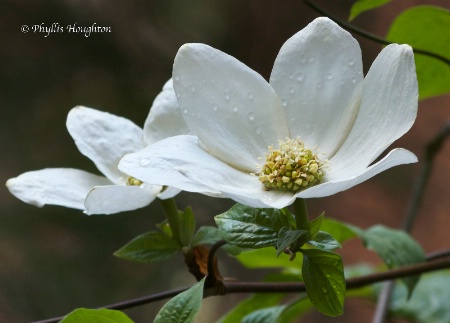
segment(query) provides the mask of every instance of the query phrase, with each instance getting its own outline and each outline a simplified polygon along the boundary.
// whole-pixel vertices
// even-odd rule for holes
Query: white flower
[[[95,175],[82,170],[66,168],[50,168],[27,172],[15,178],[9,179],[6,184],[11,193],[24,202],[41,207],[46,204],[51,204],[84,210],[88,214],[109,214],[141,208],[151,203],[157,196],[161,198],[168,198],[177,194],[179,189],[169,188],[162,192],[161,186],[147,184],[126,175],[117,169],[118,162],[125,154],[137,151],[149,144],[170,136],[190,133],[181,115],[173,88],[172,79],[164,85],[163,90],[154,101],[143,130],[132,122],[127,119],[93,109],[81,106],[73,108],[68,114],[67,123],[68,130],[80,152],[92,160],[105,177]]]
[[[280,50],[268,83],[258,74],[234,58],[204,44],[187,44],[181,47],[175,59],[173,75],[174,87],[183,116],[193,136],[178,136],[165,139],[136,153],[124,156],[118,168],[131,175],[154,184],[173,186],[183,190],[203,193],[198,184],[215,189],[223,196],[251,206],[281,208],[290,204],[297,198],[324,197],[350,188],[393,166],[417,162],[415,155],[405,149],[394,149],[378,162],[373,163],[383,151],[411,127],[417,115],[418,90],[412,49],[406,45],[391,45],[384,48],[372,65],[367,75],[363,80],[361,52],[357,41],[347,32],[327,18],[318,18],[287,41]],[[286,173],[286,168],[297,167],[296,175]],[[266,188],[266,181],[275,182],[274,189]],[[271,158],[282,160],[272,169]],[[297,186],[288,187],[289,182],[298,179]],[[278,149],[284,159],[278,158]]]

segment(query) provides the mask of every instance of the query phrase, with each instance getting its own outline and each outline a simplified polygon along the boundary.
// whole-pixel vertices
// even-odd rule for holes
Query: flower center
[[[144,183],[143,182],[135,178],[130,176],[130,177],[127,178],[127,180],[126,185],[129,186],[139,186]]]
[[[298,139],[294,140],[288,138],[284,141],[279,141],[279,149],[274,149],[271,145],[264,164],[260,167],[260,171],[256,174],[266,190],[276,190],[296,192],[300,190],[320,183],[323,177],[323,172],[324,162],[320,161],[316,155],[309,149],[305,148],[303,142]]]

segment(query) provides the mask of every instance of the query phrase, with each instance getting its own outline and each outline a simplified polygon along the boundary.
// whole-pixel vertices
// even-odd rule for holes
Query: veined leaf
[[[302,251],[304,257],[303,259],[302,274],[306,287],[308,296],[313,305],[322,313],[331,316],[337,316],[343,314],[344,297],[346,289],[346,286],[341,256],[330,251],[315,249],[307,249]]]
[[[328,233],[321,231],[320,230],[313,240],[308,241],[308,243],[314,246],[319,249],[326,250],[333,250],[342,247],[340,243],[331,235]]]
[[[366,11],[371,10],[384,5],[390,2],[392,0],[358,0],[352,5],[349,18],[348,20],[350,21],[357,17],[360,14]]]
[[[141,263],[147,263],[165,260],[169,258],[174,254],[181,249],[181,246],[169,236],[162,232],[148,232],[137,237],[113,254],[119,258]]]
[[[287,214],[276,209],[257,209],[239,204],[237,204],[228,211],[215,217],[216,224],[219,228],[222,238],[231,244],[237,245],[242,248],[260,248],[270,246],[277,246],[278,232],[282,227],[289,227],[289,220]]]
[[[154,323],[176,323],[181,322],[186,323],[193,322],[196,315],[200,308],[203,297],[203,291],[205,278],[204,278],[187,290],[181,293],[166,303],[161,309],[155,318]]]

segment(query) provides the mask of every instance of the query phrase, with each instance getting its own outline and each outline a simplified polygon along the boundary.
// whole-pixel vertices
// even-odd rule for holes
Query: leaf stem
[[[175,199],[174,198],[170,198],[168,199],[159,199],[164,211],[164,213],[167,219],[173,235],[173,239],[179,243],[181,246],[181,242],[179,230],[179,214]]]
[[[308,213],[306,203],[304,199],[298,198],[294,201],[293,205],[294,213],[296,222],[297,230],[305,230],[309,231],[308,217]]]

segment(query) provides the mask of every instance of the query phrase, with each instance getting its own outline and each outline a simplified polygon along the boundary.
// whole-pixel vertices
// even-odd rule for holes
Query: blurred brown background
[[[171,0],[149,1],[66,0],[42,1],[14,1],[0,0],[0,7],[0,146],[0,183],[23,172],[49,167],[74,167],[98,173],[93,163],[79,153],[65,127],[67,112],[76,105],[84,105],[123,116],[142,126],[154,98],[171,74],[173,59],[179,47],[186,42],[203,42],[229,53],[268,78],[276,55],[283,42],[319,15],[300,1],[293,0],[277,1],[263,0],[193,1]],[[40,209],[22,203],[1,186],[0,199],[0,322],[24,322],[62,315],[78,307],[95,307],[194,283],[180,257],[161,264],[143,265],[124,262],[112,256],[113,252],[137,235],[152,228],[164,218],[157,202],[144,209],[112,216],[85,216],[80,211],[51,206]],[[315,216],[324,211],[329,216],[364,227],[379,223],[394,227],[401,225],[419,164],[396,167],[348,191],[327,198],[309,201],[310,214]],[[413,233],[427,251],[449,247],[450,205],[449,173],[450,145],[449,139],[438,154],[431,179]],[[421,158],[424,146],[449,118],[449,95],[420,102],[418,119],[411,131],[392,146],[410,149]],[[362,15],[354,21],[356,25],[383,37],[396,15],[408,7],[418,4],[434,4],[449,8],[449,0],[423,1],[398,0],[389,5]],[[180,207],[192,204],[201,224],[213,225],[213,216],[227,210],[233,203],[227,200],[215,200],[193,194],[182,193],[177,199]],[[42,33],[21,33],[20,26],[58,23],[63,27],[76,22],[81,26],[97,25],[111,27],[111,33],[94,33],[88,38],[82,34],[52,33],[47,37]],[[231,295],[205,300],[197,322],[212,322],[244,296]],[[354,322],[357,314],[370,318],[374,308],[367,302],[349,301],[344,316],[332,320],[317,313],[310,313],[304,322]],[[345,244],[342,253],[346,264],[362,261],[379,262],[376,256],[362,247],[358,240]],[[255,280],[255,273],[243,268],[235,261],[221,254],[221,266],[224,276]],[[126,311],[137,322],[150,322],[164,302],[159,302]],[[317,1],[319,5],[342,18],[347,19],[352,1]],[[362,46],[365,73],[381,48],[380,45],[356,36]]]

